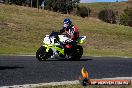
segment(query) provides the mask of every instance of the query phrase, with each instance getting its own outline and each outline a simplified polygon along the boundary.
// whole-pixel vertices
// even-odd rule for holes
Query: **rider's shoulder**
[[[74,25],[73,24],[72,28],[78,29],[78,27]]]

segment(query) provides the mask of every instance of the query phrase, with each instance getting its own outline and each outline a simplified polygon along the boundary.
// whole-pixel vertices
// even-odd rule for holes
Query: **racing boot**
[[[65,48],[63,43],[62,42],[58,42],[60,43],[60,47],[64,49]]]

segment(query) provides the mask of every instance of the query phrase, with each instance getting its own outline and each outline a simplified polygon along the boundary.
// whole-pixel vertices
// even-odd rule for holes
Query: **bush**
[[[131,26],[132,28],[132,7],[130,8],[127,7],[124,11],[124,12],[120,17],[120,24],[127,26]]]
[[[77,15],[83,17],[83,18],[86,17],[90,16],[91,10],[89,7],[88,9],[84,6],[80,6],[82,7],[78,7],[77,10]]]
[[[118,22],[118,13],[119,12],[108,9],[104,9],[106,10],[101,10],[99,13],[98,18],[108,23],[113,23],[114,24]]]

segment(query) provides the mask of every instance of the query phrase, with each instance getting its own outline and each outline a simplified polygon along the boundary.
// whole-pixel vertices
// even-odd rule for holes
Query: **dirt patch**
[[[12,28],[13,27],[18,27],[13,23],[7,23],[8,26]]]
[[[7,23],[1,22],[0,23],[0,27],[3,26],[9,25]]]

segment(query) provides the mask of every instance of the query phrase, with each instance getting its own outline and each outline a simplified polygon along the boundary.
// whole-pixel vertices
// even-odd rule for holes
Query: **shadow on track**
[[[93,59],[86,59],[74,60],[62,59],[48,59],[45,61],[91,61]]]
[[[23,68],[25,67],[13,66],[0,66],[0,70],[4,70],[11,69]]]

